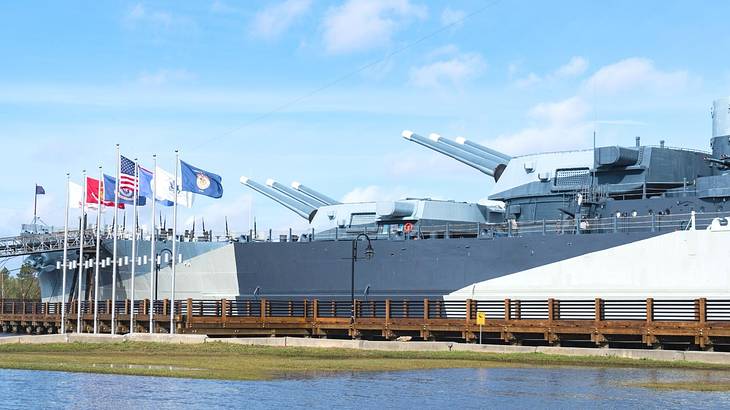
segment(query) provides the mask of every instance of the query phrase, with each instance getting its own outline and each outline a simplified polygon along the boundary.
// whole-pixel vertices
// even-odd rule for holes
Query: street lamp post
[[[355,325],[354,324],[356,316],[355,300],[354,291],[355,286],[354,282],[355,278],[355,263],[358,257],[358,253],[357,244],[361,237],[364,237],[367,241],[367,246],[365,250],[365,255],[368,260],[374,256],[374,250],[373,250],[370,237],[365,233],[360,233],[356,238],[352,240],[351,274],[351,324]]]
[[[156,256],[154,278],[151,278],[151,283],[154,282],[154,299],[151,303],[150,310],[150,325],[151,333],[154,325],[153,321],[154,307],[154,302],[157,298],[159,272],[161,268],[162,260],[162,255],[168,252],[172,260],[172,251],[166,248],[158,252]],[[170,264],[173,262],[170,260]]]

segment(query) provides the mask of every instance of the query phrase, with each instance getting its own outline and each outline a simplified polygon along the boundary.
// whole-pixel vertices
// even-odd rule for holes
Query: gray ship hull
[[[619,232],[587,235],[541,235],[484,239],[476,238],[449,238],[422,240],[376,240],[372,242],[375,254],[369,261],[361,254],[366,243],[360,242],[360,258],[356,261],[354,288],[358,298],[428,298],[440,297],[470,285],[656,236],[660,233],[644,232],[628,233]],[[260,297],[275,299],[302,298],[336,298],[349,299],[351,290],[351,240],[340,241],[227,243],[223,242],[181,242],[178,247],[184,261],[177,265],[175,298],[215,299]],[[154,297],[158,299],[171,297],[171,268],[163,262],[163,268],[152,276],[149,261],[136,267],[134,299],[150,298],[150,279],[154,278],[157,290]],[[43,301],[60,301],[62,277],[61,270],[40,273]],[[120,266],[117,278],[117,300],[131,297],[131,264]],[[100,300],[110,299],[112,295],[112,269],[107,267],[100,269]],[[89,299],[90,278],[94,275],[94,268],[83,271],[81,295]],[[67,273],[66,295],[76,293],[76,271]],[[131,240],[119,240],[118,245],[121,258],[131,255]],[[150,241],[138,241],[138,256],[149,255]],[[102,259],[111,255],[112,244],[110,240],[102,245]],[[157,242],[157,250],[170,248],[170,242]],[[50,254],[50,260],[61,258],[60,252]]]

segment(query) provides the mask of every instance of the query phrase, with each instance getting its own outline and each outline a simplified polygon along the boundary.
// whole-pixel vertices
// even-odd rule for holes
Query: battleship
[[[242,189],[252,189],[306,220],[310,229],[298,232],[214,236],[210,230],[180,232],[178,249],[182,259],[177,266],[175,292],[177,298],[218,299],[349,298],[353,288],[357,298],[441,298],[449,300],[511,298],[532,299],[553,297],[565,299],[619,298],[667,298],[726,297],[730,288],[730,205],[730,98],[713,101],[710,151],[667,147],[663,140],[658,146],[642,145],[639,137],[629,146],[601,146],[589,149],[511,156],[461,137],[452,139],[433,134],[426,136],[404,130],[402,138],[451,158],[477,170],[495,182],[486,200],[475,203],[421,198],[345,204],[297,182],[289,186],[270,179],[263,184],[241,176]],[[148,299],[152,283],[156,299],[171,297],[170,249],[173,241],[171,229],[157,229],[155,233],[125,231],[118,241],[121,265],[118,278],[116,298]],[[62,290],[61,253],[56,249],[36,251],[27,258],[38,271],[43,301],[77,298],[78,271],[70,271],[66,288]],[[99,299],[112,298],[110,256],[113,242],[107,227],[101,239],[102,264]],[[82,273],[82,298],[91,298],[92,268]],[[367,241],[374,257],[367,259],[351,252],[359,241]],[[157,251],[157,269],[150,269],[150,244],[154,239]],[[137,263],[134,295],[129,294],[131,263]],[[75,238],[82,232],[93,242],[93,227],[70,233]],[[133,235],[137,235],[137,261],[131,260]],[[70,260],[79,260],[78,249],[69,253]],[[357,274],[351,278],[351,265],[356,262]]]

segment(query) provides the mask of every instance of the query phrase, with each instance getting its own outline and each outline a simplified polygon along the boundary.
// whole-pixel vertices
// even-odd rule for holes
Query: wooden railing
[[[704,348],[717,344],[730,344],[730,300],[700,298],[692,300],[608,300],[600,299],[578,300],[477,300],[455,301],[436,299],[406,300],[356,300],[354,308],[349,300],[320,300],[314,299],[284,300],[251,299],[243,300],[176,300],[174,320],[177,332],[216,335],[289,335],[393,338],[404,335],[425,339],[455,338],[470,341],[477,339],[480,330],[489,340],[505,343],[517,342],[528,339],[554,344],[563,341],[584,341],[602,345],[618,339],[629,340],[649,346],[660,344],[669,339]],[[0,300],[0,323],[3,331],[37,333],[58,332],[61,318],[61,303],[10,301]],[[110,332],[112,307],[116,312],[118,334],[129,331],[130,312],[135,311],[135,332],[149,332],[151,302],[147,299],[134,301],[99,302],[97,318],[102,332]],[[80,315],[83,332],[93,328],[94,302],[82,301],[80,313],[77,300],[66,304],[66,328],[73,332]],[[153,322],[154,332],[168,332],[172,303],[168,300],[153,301],[154,309]],[[477,321],[477,312],[483,312],[487,320],[480,325]]]

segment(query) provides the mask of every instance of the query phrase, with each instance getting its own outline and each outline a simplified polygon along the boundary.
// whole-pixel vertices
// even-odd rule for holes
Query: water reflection
[[[512,368],[452,369],[400,372],[352,373],[271,381],[242,382],[107,375],[37,371],[0,370],[0,408],[134,408],[138,409],[195,408],[264,408],[293,406],[316,408],[392,408],[403,409],[416,407],[439,408],[480,408],[502,406],[521,408],[653,408],[659,407],[718,408],[730,406],[730,393],[716,392],[659,391],[627,386],[634,382],[700,381],[713,382],[730,380],[728,372],[648,369],[578,368]]]

